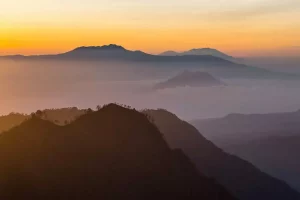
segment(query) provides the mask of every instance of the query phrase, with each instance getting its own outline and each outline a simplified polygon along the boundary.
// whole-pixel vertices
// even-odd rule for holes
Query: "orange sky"
[[[209,47],[218,49],[235,56],[268,55],[299,55],[300,43],[300,0],[287,0],[283,2],[278,0],[221,0],[214,2],[206,0],[200,1],[191,0],[184,2],[177,0],[165,0],[163,3],[157,0],[148,1],[144,0],[117,0],[113,2],[106,0],[87,0],[83,3],[78,0],[46,0],[42,1],[34,0],[11,0],[3,3],[0,15],[0,54],[35,54],[58,53],[70,50],[78,46],[101,45],[113,43],[121,45],[129,49],[140,50],[151,53],[158,53],[168,50],[182,51],[193,48]]]

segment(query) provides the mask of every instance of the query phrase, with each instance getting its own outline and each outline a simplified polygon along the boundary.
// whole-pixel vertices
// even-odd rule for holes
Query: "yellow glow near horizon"
[[[112,43],[118,44],[130,49],[137,49],[152,53],[157,53],[168,50],[184,51],[191,48],[212,47],[236,55],[258,55],[263,54],[270,55],[278,53],[278,49],[286,49],[280,53],[291,55],[299,55],[299,49],[295,47],[300,45],[300,2],[296,0],[287,0],[283,2],[278,0],[221,0],[214,2],[206,0],[198,1],[192,0],[184,2],[177,0],[167,0],[163,2],[156,0],[149,1],[145,0],[117,0],[113,2],[106,0],[95,1],[91,0],[82,1],[78,0],[46,0],[42,1],[34,0],[11,0],[0,4],[3,10],[0,14],[0,54],[33,54],[58,53],[70,50],[78,46],[101,45]]]

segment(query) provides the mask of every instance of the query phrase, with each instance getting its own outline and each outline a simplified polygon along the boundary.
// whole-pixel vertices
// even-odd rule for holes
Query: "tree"
[[[88,114],[93,112],[94,111],[90,108],[88,108],[86,112]]]
[[[35,117],[42,118],[43,114],[43,111],[39,110],[37,110],[35,114],[37,116]]]
[[[101,110],[101,106],[99,105],[96,106],[97,111]]]

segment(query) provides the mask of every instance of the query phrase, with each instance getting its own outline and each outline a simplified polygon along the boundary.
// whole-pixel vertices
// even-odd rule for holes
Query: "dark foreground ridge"
[[[181,150],[171,150],[156,127],[152,124],[144,114],[133,110],[110,104],[95,112],[89,112],[68,125],[64,126],[59,126],[34,116],[18,126],[0,135],[0,199],[13,200],[44,199],[42,200],[91,199],[180,199],[231,200],[235,199],[224,188],[214,181],[201,175]]]
[[[207,176],[215,179],[229,190],[241,200],[272,200],[300,200],[300,194],[284,182],[273,177],[261,171],[250,163],[230,154],[226,153],[205,138],[191,125],[186,122],[181,120],[173,114],[165,110],[147,110],[146,112],[161,131],[171,148],[180,148],[195,164],[198,169]]]

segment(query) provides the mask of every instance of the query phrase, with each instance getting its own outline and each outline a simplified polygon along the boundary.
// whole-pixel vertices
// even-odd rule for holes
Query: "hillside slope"
[[[59,126],[34,116],[18,126],[0,135],[0,198],[12,200],[39,199],[47,200],[54,199],[62,200],[69,199],[175,199],[218,199],[231,200],[235,199],[221,186],[214,181],[201,175],[185,155],[179,150],[171,150],[168,146],[159,130],[150,122],[144,114],[115,105],[111,104],[96,112],[89,112],[68,125],[64,126]]]
[[[212,177],[222,184],[241,200],[263,200],[267,199],[278,200],[284,199],[287,200],[296,200],[300,199],[300,194],[285,183],[264,173],[248,162],[237,157],[224,152],[212,143],[206,139],[191,125],[186,122],[181,120],[173,114],[163,110],[147,110],[146,112],[163,134],[171,148],[181,148],[186,155],[194,162],[199,170],[209,177]]]
[[[261,169],[275,177],[277,177],[284,180],[300,192],[300,162],[299,158],[300,152],[300,135],[296,136],[273,136],[241,143],[228,145],[224,145],[223,149],[228,152],[250,161],[251,162]]]

